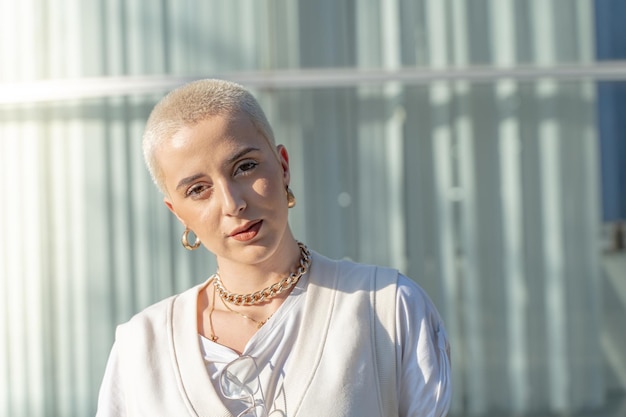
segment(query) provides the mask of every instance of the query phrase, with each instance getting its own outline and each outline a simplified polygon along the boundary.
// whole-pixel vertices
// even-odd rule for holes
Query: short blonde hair
[[[167,194],[162,172],[155,157],[155,151],[161,143],[175,135],[181,128],[192,126],[212,116],[234,115],[238,113],[246,114],[260,134],[267,140],[273,150],[275,147],[275,141],[272,129],[263,111],[254,96],[241,85],[229,81],[214,79],[205,79],[189,83],[170,92],[154,107],[148,119],[144,132],[142,141],[144,158],[152,179],[163,194]]]

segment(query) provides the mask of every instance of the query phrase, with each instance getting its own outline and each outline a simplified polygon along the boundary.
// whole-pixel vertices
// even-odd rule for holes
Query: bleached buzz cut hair
[[[253,125],[268,142],[271,148],[275,151],[275,141],[272,129],[261,107],[253,95],[242,86],[236,83],[217,79],[204,79],[189,83],[172,91],[159,101],[150,114],[144,132],[142,142],[144,158],[152,179],[163,194],[167,196],[163,173],[155,157],[156,149],[165,141],[169,139],[185,127],[192,127],[202,121],[214,116],[229,116],[243,113],[248,116]]]

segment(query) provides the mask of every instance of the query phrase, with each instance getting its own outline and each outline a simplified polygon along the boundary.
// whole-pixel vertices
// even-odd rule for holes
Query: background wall
[[[445,319],[453,348],[454,415],[563,413],[606,408],[605,352],[601,346],[602,271],[600,263],[600,206],[594,82],[584,78],[563,79],[560,68],[593,68],[594,19],[592,0],[529,0],[251,1],[159,1],[4,0],[0,2],[0,97],[0,228],[0,416],[82,416],[95,414],[97,392],[116,325],[153,302],[205,280],[216,268],[210,253],[188,253],[178,244],[182,228],[166,210],[142,163],[139,139],[149,111],[166,90],[191,79],[215,76],[238,80],[254,90],[267,112],[278,140],[290,149],[293,171],[292,187],[299,201],[290,218],[297,237],[326,255],[394,266],[416,280],[429,292]],[[531,67],[556,68],[551,76],[522,77],[506,70]],[[475,80],[471,68],[486,68],[496,75]],[[626,382],[612,376],[611,389],[624,391]]]

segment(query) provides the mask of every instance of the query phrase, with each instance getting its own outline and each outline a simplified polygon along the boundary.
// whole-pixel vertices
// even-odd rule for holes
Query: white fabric
[[[401,336],[400,342],[396,346],[396,355],[401,371],[398,376],[400,416],[444,416],[450,401],[449,370],[449,361],[447,339],[435,311],[421,288],[405,276],[400,274],[396,295],[396,334]],[[301,295],[302,289],[298,288],[260,331],[254,335],[242,353],[254,357],[262,357],[264,362],[272,363],[279,369],[288,361],[289,355],[298,335],[298,324],[301,319],[304,299]],[[238,358],[238,354],[234,351],[199,335],[204,357],[216,389],[219,393],[218,375],[226,364]],[[269,367],[260,372],[261,384],[266,398],[274,398],[275,389],[271,381],[272,373]],[[243,410],[243,404],[239,401],[231,401],[223,397],[228,407],[235,414]],[[433,391],[437,393],[435,398],[428,398]],[[280,377],[274,382],[279,385],[281,381]]]
[[[255,358],[260,368],[260,377],[265,404],[290,416],[376,416],[383,415],[381,397],[396,395],[395,385],[380,386],[377,365],[372,323],[377,321],[369,298],[373,291],[368,277],[376,268],[344,262],[333,262],[314,253],[312,267],[269,322],[249,342],[243,353]],[[198,288],[161,302],[139,314],[128,324],[120,326],[100,392],[98,417],[187,415],[198,416],[228,415],[240,412],[245,404],[240,400],[223,401],[216,379],[224,365],[238,357],[234,351],[204,339],[199,342],[196,331],[195,311]],[[440,319],[430,300],[416,284],[403,276],[399,276],[395,294],[396,324],[391,334],[398,335],[395,342],[397,399],[400,416],[442,416],[446,414],[450,400],[449,361],[448,345]]]
[[[276,397],[276,387],[282,386],[283,380],[282,375],[272,372],[272,369],[285,369],[290,353],[298,332],[298,325],[302,319],[304,303],[304,296],[303,292],[308,282],[308,274],[304,274],[285,301],[266,324],[254,334],[241,354],[251,356],[256,359],[257,363],[269,363],[273,365],[260,370],[261,385],[265,400]],[[216,391],[221,394],[218,379],[220,373],[226,365],[239,357],[238,353],[229,348],[213,342],[199,335],[199,341],[211,380]],[[245,404],[240,401],[230,400],[221,396],[228,409],[235,415],[244,410]]]

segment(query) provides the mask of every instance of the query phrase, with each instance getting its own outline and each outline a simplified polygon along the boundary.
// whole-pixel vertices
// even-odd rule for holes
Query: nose
[[[246,208],[246,201],[244,197],[244,194],[236,182],[232,182],[224,181],[220,188],[222,199],[222,210],[224,215],[237,216]]]

